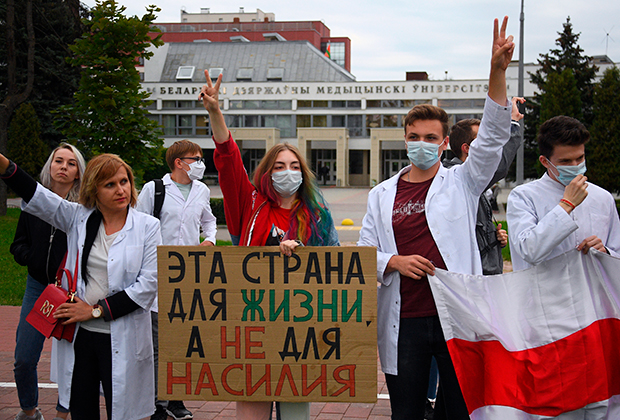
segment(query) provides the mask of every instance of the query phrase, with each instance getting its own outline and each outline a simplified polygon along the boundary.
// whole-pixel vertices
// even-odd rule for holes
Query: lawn
[[[9,208],[6,216],[0,217],[0,305],[20,306],[22,301],[26,283],[27,269],[17,264],[9,250],[14,238],[14,235],[20,213],[20,209],[14,208]]]

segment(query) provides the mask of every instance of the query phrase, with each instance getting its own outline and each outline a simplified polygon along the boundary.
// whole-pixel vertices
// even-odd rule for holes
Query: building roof
[[[204,81],[204,69],[223,68],[223,82],[235,82],[239,80],[261,82],[272,81],[293,82],[348,82],[355,81],[355,77],[340,66],[326,57],[308,41],[267,41],[263,42],[243,42],[207,43],[203,42],[183,43],[170,43],[161,52],[167,51],[160,77],[154,75],[158,82],[177,82],[177,73],[180,66],[195,66],[191,81],[196,82]],[[274,71],[268,69],[284,69]]]

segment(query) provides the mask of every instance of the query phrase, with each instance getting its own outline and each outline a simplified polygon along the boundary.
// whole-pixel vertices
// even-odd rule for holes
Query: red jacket
[[[250,182],[248,175],[244,167],[238,146],[229,132],[229,139],[223,143],[215,143],[214,162],[219,174],[219,180],[224,199],[224,205],[227,225],[234,245],[249,246],[264,246],[270,229],[268,220],[272,205],[265,196],[258,192]]]

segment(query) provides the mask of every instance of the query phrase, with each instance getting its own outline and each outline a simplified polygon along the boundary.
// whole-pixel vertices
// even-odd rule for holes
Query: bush
[[[224,207],[224,203],[223,198],[211,198],[210,203],[213,215],[216,217],[218,225],[226,225],[226,221]]]

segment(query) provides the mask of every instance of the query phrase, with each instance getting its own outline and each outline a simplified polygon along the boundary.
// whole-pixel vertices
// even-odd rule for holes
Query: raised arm
[[[500,30],[498,19],[494,20],[493,40],[491,66],[489,81],[489,88],[488,95],[493,101],[502,106],[506,105],[507,100],[505,72],[512,59],[515,45],[514,44],[512,35],[506,37],[506,30],[508,19],[505,15]]]
[[[204,69],[207,84],[202,86],[199,98],[202,102],[209,115],[211,126],[213,133],[213,138],[216,143],[223,143],[229,139],[229,132],[225,122],[225,120],[219,106],[219,91],[222,79],[222,74],[219,75],[215,85],[212,82],[208,70]]]

